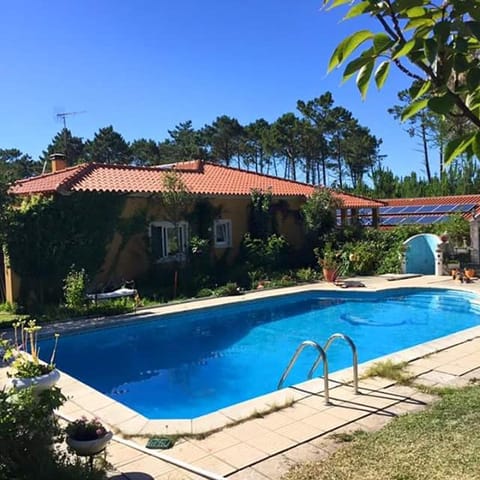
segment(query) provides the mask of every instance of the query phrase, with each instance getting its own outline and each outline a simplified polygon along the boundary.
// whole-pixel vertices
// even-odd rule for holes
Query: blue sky
[[[166,139],[169,130],[181,121],[192,120],[195,128],[200,128],[224,114],[237,118],[243,125],[262,117],[271,122],[284,113],[294,111],[297,99],[310,100],[330,90],[337,104],[347,108],[383,142],[381,152],[387,156],[384,164],[400,176],[415,171],[423,175],[422,158],[416,143],[385,110],[396,103],[396,92],[409,84],[400,73],[394,72],[381,93],[372,85],[366,101],[362,101],[353,80],[341,85],[341,71],[326,74],[328,60],[335,46],[348,34],[363,27],[358,21],[339,22],[341,11],[324,12],[320,0],[129,0],[48,0],[19,0],[3,3],[0,19],[0,148],[18,148],[36,158],[62,127],[55,114],[63,112],[85,112],[67,118],[67,125],[77,137],[91,138],[99,128],[111,125],[129,141],[140,138]]]

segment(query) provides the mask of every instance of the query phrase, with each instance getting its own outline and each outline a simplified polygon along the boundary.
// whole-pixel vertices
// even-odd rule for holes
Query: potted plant
[[[41,327],[36,325],[36,320],[31,320],[27,323],[23,322],[18,322],[13,324],[14,330],[14,344],[8,346],[5,350],[3,357],[10,367],[7,376],[10,377],[10,386],[18,390],[26,388],[33,387],[36,392],[50,388],[58,382],[60,375],[54,364],[59,334],[55,334],[55,342],[49,363],[42,362],[38,355],[39,351],[38,346],[38,333]]]
[[[80,456],[91,456],[99,453],[104,450],[106,446],[113,436],[112,432],[107,430],[103,424],[96,418],[88,420],[84,415],[82,417],[68,424],[65,430],[67,435],[66,443]]]
[[[332,246],[331,243],[327,243],[324,248],[322,252],[317,248],[314,251],[317,257],[319,265],[322,267],[324,279],[328,282],[333,282],[337,279],[341,265],[340,253],[335,251]]]

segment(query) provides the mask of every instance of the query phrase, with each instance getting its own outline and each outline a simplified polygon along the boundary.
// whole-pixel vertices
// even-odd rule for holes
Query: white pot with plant
[[[55,341],[50,360],[47,364],[39,359],[38,338],[38,333],[42,327],[36,325],[36,320],[31,320],[27,323],[23,322],[18,322],[13,325],[14,329],[14,344],[5,349],[4,359],[10,366],[9,370],[7,374],[10,378],[10,387],[17,389],[21,389],[33,387],[36,392],[50,388],[56,384],[60,377],[60,373],[55,367],[55,358],[59,334],[55,334]]]
[[[67,436],[66,442],[75,452],[78,456],[90,456],[95,455],[103,451],[113,436],[112,432],[107,430],[103,424],[96,418],[90,420],[83,416],[82,417],[69,423],[65,429]]]

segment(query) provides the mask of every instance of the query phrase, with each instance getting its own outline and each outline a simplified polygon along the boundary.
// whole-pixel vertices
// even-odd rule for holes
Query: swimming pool
[[[360,363],[480,324],[480,304],[477,296],[469,293],[442,289],[398,289],[383,292],[313,291],[169,315],[110,328],[97,329],[61,338],[57,358],[59,368],[114,399],[151,419],[193,418],[275,390],[279,379],[297,345],[308,338],[323,345],[331,334],[339,332],[349,335],[357,346]],[[351,352],[346,344],[336,341],[328,351],[330,372],[351,366]],[[313,349],[304,352],[290,374],[285,386],[304,381],[316,355]],[[51,352],[49,341],[41,341],[41,352]]]

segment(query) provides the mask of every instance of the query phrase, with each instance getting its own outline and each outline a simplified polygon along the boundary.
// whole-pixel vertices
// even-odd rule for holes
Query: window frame
[[[186,259],[188,248],[188,238],[189,233],[188,222],[182,220],[176,223],[168,221],[154,221],[150,223],[149,230],[150,246],[153,254],[152,242],[153,234],[153,228],[160,228],[161,241],[160,242],[161,252],[153,259],[155,263],[161,263],[175,261],[183,261]],[[170,253],[169,248],[169,230],[174,230],[176,227],[179,231],[179,244],[178,252],[174,253]]]
[[[216,248],[232,248],[232,221],[229,219],[216,219],[213,226],[214,246]],[[222,241],[217,241],[217,227],[225,226],[226,239]]]

